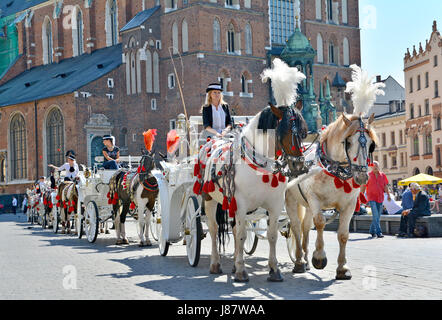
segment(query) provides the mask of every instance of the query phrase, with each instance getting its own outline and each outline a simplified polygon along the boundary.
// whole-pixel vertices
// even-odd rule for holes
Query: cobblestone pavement
[[[291,273],[293,265],[289,257],[284,239],[280,236],[277,246],[277,256],[285,281],[281,283],[270,283],[266,281],[268,273],[267,268],[268,242],[260,239],[255,255],[245,258],[251,282],[244,284],[233,283],[232,270],[233,237],[226,249],[226,254],[222,258],[223,275],[209,275],[210,235],[202,241],[201,260],[195,269],[188,265],[185,246],[181,243],[170,246],[168,257],[161,257],[155,240],[152,247],[138,248],[135,223],[127,221],[127,233],[131,242],[129,246],[115,246],[114,231],[109,235],[100,234],[96,242],[92,244],[85,239],[78,239],[72,235],[55,234],[38,226],[31,227],[23,215],[15,216],[3,213],[0,218],[0,299],[190,299],[194,300],[217,299],[389,299],[397,300],[414,299],[442,299],[442,238],[418,239],[400,239],[390,236],[380,239],[369,239],[366,234],[351,233],[347,248],[347,258],[353,277],[351,281],[336,281],[335,275],[338,246],[335,232],[325,232],[325,247],[328,257],[328,266],[323,270],[313,270],[301,275]],[[316,233],[312,230],[310,248],[313,253]]]

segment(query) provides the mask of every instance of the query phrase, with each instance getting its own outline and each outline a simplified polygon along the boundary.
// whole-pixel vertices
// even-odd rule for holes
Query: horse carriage
[[[88,168],[79,172],[79,181],[77,184],[78,197],[76,213],[75,217],[77,229],[77,235],[80,240],[84,234],[90,243],[95,242],[100,230],[103,231],[103,226],[107,233],[108,229],[107,223],[110,221],[114,222],[113,204],[109,200],[107,196],[109,192],[109,182],[111,178],[118,170],[103,169],[100,163],[104,161],[102,155],[95,158],[96,163],[92,169]],[[127,164],[128,169],[134,166],[138,166],[141,156],[120,156],[120,162]]]
[[[194,267],[198,265],[201,247],[201,240],[205,238],[208,231],[207,225],[208,221],[202,206],[202,198],[195,194],[193,190],[195,180],[194,169],[200,147],[207,142],[204,133],[198,133],[198,128],[202,128],[202,116],[191,116],[189,120],[189,129],[186,128],[184,114],[178,115],[177,130],[179,138],[178,156],[166,161],[160,161],[161,170],[157,169],[152,172],[157,180],[159,187],[159,193],[157,201],[157,209],[151,223],[151,229],[155,239],[159,241],[159,251],[162,256],[166,256],[171,243],[183,242],[186,246],[188,262],[190,266]],[[267,239],[268,212],[261,207],[246,215],[246,224],[247,238],[244,244],[244,252],[249,255],[254,254],[259,239]],[[293,251],[294,240],[290,238],[288,215],[284,211],[278,220],[278,229],[281,235],[287,238],[287,244],[290,255],[294,263],[295,258]],[[232,116],[235,125],[241,127],[249,123],[253,116]],[[233,231],[228,223],[226,231]],[[225,140],[232,140],[231,136]]]

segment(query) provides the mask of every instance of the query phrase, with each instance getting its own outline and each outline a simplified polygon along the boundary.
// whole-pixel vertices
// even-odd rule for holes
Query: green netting
[[[16,58],[18,55],[18,34],[17,29],[14,23],[15,15],[6,17],[0,19],[0,76],[5,71]]]

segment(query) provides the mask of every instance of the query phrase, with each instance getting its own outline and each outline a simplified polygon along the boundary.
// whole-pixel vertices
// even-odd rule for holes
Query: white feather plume
[[[353,70],[352,73],[352,81],[347,83],[346,93],[352,93],[352,99],[354,107],[354,114],[360,115],[366,115],[374,104],[377,95],[385,95],[385,92],[381,88],[385,88],[385,84],[381,82],[377,83],[373,83],[374,76],[370,78],[366,72],[362,70],[359,66],[354,64],[349,67]]]
[[[271,81],[273,92],[277,105],[278,106],[290,106],[296,102],[297,94],[297,90],[298,84],[307,77],[295,67],[290,67],[284,62],[278,58],[275,58],[272,63],[273,67],[272,69],[265,69],[261,75],[262,82],[265,83],[269,78]]]

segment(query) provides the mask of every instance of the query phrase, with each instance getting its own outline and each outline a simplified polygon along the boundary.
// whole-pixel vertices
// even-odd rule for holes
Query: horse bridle
[[[306,166],[302,148],[302,142],[307,136],[307,131],[304,129],[302,129],[301,122],[301,117],[299,117],[293,107],[287,107],[290,113],[291,135],[291,147],[292,149],[296,148],[295,141],[295,137],[298,142],[301,154],[301,156],[294,156],[289,154],[281,147],[280,149],[282,153],[280,157],[275,163],[276,171],[281,172],[284,176],[292,178],[308,172],[309,168]],[[291,170],[289,164],[290,162],[293,168],[300,168],[297,170]],[[280,146],[282,146],[282,142],[278,137],[278,142]]]
[[[353,177],[355,173],[368,173],[368,165],[369,159],[372,159],[372,155],[374,150],[374,141],[371,145],[367,153],[367,139],[364,134],[370,132],[366,129],[361,117],[359,120],[359,127],[357,131],[360,135],[358,139],[358,149],[355,160],[356,161],[359,155],[362,148],[362,154],[364,158],[364,165],[357,165],[353,163],[348,153],[349,146],[348,137],[343,141],[347,162],[342,162],[334,160],[327,156],[323,147],[323,145],[318,145],[317,152],[317,156],[319,160],[326,169],[336,177],[340,179],[345,181]]]

